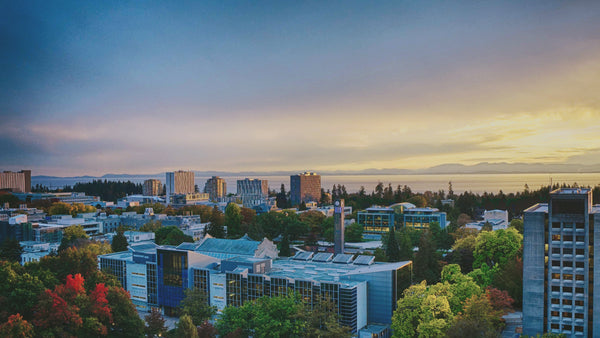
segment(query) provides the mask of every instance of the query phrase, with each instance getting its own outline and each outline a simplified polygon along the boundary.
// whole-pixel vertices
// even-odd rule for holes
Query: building
[[[189,193],[187,194],[176,194],[171,197],[172,201],[171,202],[174,207],[180,207],[188,205],[192,205],[203,204],[209,202],[209,194],[205,193]]]
[[[8,221],[0,221],[0,243],[4,242],[4,241],[9,239],[21,241],[30,241],[34,239],[34,235],[33,230],[32,223],[28,221],[27,215],[19,215],[10,217]]]
[[[143,195],[146,196],[158,196],[162,194],[162,184],[160,180],[156,179],[149,179],[144,181],[143,186]]]
[[[464,227],[479,230],[481,230],[483,227],[487,223],[491,226],[493,231],[501,229],[505,229],[509,226],[508,219],[508,212],[505,210],[499,210],[484,210],[484,219],[480,221],[476,222],[467,223]]]
[[[10,190],[14,192],[19,192],[26,193],[31,192],[31,170],[22,170],[18,172],[5,171],[0,173],[0,189],[6,189]]]
[[[194,171],[183,171],[179,170],[181,171],[169,172],[166,173],[166,181],[165,185],[166,187],[167,203],[170,204],[170,196],[178,194],[190,194],[195,192]]]
[[[242,201],[243,207],[251,208],[260,204],[264,203],[268,196],[268,180],[252,179],[246,178],[243,180],[237,180],[237,193],[240,197]]]
[[[217,176],[213,176],[206,181],[204,189],[204,193],[208,193],[211,201],[217,201],[221,198],[225,197],[227,194],[227,185],[224,179]]]
[[[227,306],[238,306],[263,296],[277,296],[296,292],[311,306],[321,299],[330,299],[340,315],[341,323],[351,328],[353,333],[359,333],[364,328],[374,329],[369,324],[381,325],[377,331],[384,331],[391,323],[391,317],[402,291],[411,284],[412,262],[382,263],[374,262],[374,256],[359,256],[355,259],[349,254],[299,252],[293,258],[278,259],[260,255],[258,249],[273,250],[274,244],[267,242],[259,242],[246,238],[236,240],[214,239],[208,238],[203,242],[208,244],[182,243],[179,247],[161,246],[147,244],[130,246],[130,251],[99,256],[100,267],[110,269],[130,292],[133,303],[140,309],[152,306],[161,307],[166,315],[177,315],[179,302],[183,299],[185,289],[195,287],[207,293],[209,305],[217,306],[219,313]],[[213,250],[223,250],[224,245],[236,250],[233,257],[219,259]]]
[[[446,220],[446,212],[441,212],[436,208],[424,207],[426,208],[418,208],[406,209],[403,214],[404,222],[404,226],[417,229],[424,229],[429,228],[430,223],[434,222],[438,223],[441,229],[446,228],[450,222]]]
[[[357,213],[357,223],[362,226],[365,234],[380,234],[389,232],[392,227],[395,227],[395,219],[396,213],[394,209],[389,207],[389,208],[373,206]]]
[[[312,172],[306,172],[304,173],[290,176],[290,199],[292,205],[296,205],[302,202],[314,201],[319,202],[321,197],[321,176]]]
[[[529,335],[545,332],[563,334],[570,337],[600,337],[600,293],[595,291],[600,289],[600,260],[593,257],[600,257],[600,205],[592,205],[592,193],[590,189],[576,189],[564,188],[551,191],[549,204],[537,204],[524,211],[523,258],[523,302],[523,333]]]

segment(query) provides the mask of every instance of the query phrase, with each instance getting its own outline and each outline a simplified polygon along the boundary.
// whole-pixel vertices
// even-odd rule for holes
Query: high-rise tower
[[[290,198],[292,205],[296,205],[302,202],[312,201],[319,202],[321,195],[321,176],[312,172],[306,172],[304,173],[290,176]]]
[[[593,259],[600,256],[600,205],[592,206],[592,194],[590,189],[566,188],[554,190],[550,194],[549,204],[538,204],[527,209],[524,214],[523,291],[523,333],[529,335],[545,332],[556,333],[563,333],[570,337],[600,337],[600,259]]]

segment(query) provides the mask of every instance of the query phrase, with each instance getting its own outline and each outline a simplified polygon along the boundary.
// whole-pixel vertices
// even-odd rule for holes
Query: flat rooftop
[[[553,194],[588,194],[590,191],[590,189],[584,188],[561,188],[554,190],[550,193]]]

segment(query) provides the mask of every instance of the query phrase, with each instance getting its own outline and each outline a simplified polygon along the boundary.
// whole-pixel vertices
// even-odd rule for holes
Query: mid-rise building
[[[149,179],[144,181],[143,186],[143,195],[146,196],[157,196],[162,194],[162,184],[160,180],[156,179]]]
[[[227,194],[227,185],[224,179],[217,176],[213,176],[206,181],[204,189],[204,193],[208,193],[211,201],[219,201],[219,199],[225,197]]]
[[[600,270],[600,233],[600,205],[592,205],[592,193],[590,189],[562,189],[551,191],[549,203],[537,204],[524,211],[523,258],[523,333],[529,335],[545,332],[563,334],[569,337],[600,337],[600,291]]]
[[[392,227],[395,227],[395,216],[396,214],[394,209],[389,207],[378,207],[374,206],[366,209],[365,211],[361,211],[357,213],[357,224],[361,225],[365,234],[380,234],[389,232]]]
[[[290,176],[290,199],[293,206],[304,202],[314,201],[319,202],[321,197],[321,176],[312,172],[306,172],[304,173]]]
[[[252,179],[246,178],[243,180],[237,180],[237,193],[240,197],[242,201],[243,207],[251,208],[260,204],[264,203],[268,196],[268,180]]]
[[[426,208],[416,208],[406,209],[403,214],[404,222],[404,226],[406,227],[418,229],[424,229],[429,228],[429,225],[433,222],[437,222],[442,230],[443,229],[450,224],[446,219],[446,212],[441,212],[436,208],[424,207]]]
[[[170,197],[177,194],[190,194],[195,192],[194,173],[193,171],[183,171],[179,170],[181,171],[169,172],[166,173],[166,184],[165,182],[166,189],[167,203],[171,203]]]
[[[138,308],[159,307],[168,315],[177,315],[179,304],[184,297],[185,289],[195,287],[205,292],[210,305],[216,306],[220,313],[226,306],[238,306],[264,296],[277,296],[297,292],[307,304],[315,304],[321,299],[329,299],[340,316],[340,322],[351,328],[353,333],[358,333],[369,324],[378,324],[389,329],[393,312],[403,290],[411,284],[412,262],[382,263],[374,262],[374,256],[359,256],[354,259],[352,254],[313,253],[301,251],[290,259],[278,259],[275,245],[266,239],[261,242],[254,241],[245,236],[236,240],[207,238],[202,243],[183,243],[177,247],[150,244],[130,245],[130,251],[98,256],[100,268],[107,268],[117,277],[130,293],[133,302]]]
[[[0,173],[0,189],[8,189],[14,192],[20,192],[24,193],[31,192],[31,170],[22,170],[18,172],[5,171]]]

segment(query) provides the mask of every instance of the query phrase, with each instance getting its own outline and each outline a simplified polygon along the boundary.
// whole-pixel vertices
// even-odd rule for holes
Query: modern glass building
[[[600,293],[593,292],[600,289],[600,260],[593,259],[600,256],[600,245],[595,245],[600,239],[600,205],[592,206],[592,194],[590,189],[558,189],[550,193],[550,200],[548,204],[538,204],[526,210],[524,216],[524,231],[523,322],[523,333],[530,335],[547,332],[565,334],[570,337],[600,337]]]
[[[436,208],[424,207],[426,208],[416,208],[408,209],[404,211],[404,226],[417,229],[425,229],[429,228],[430,223],[437,222],[443,230],[449,223],[446,219],[446,212],[441,212]]]
[[[238,255],[233,257],[217,258],[221,254],[210,256],[206,250],[213,244],[204,246],[190,243],[185,243],[177,247],[156,245],[145,243],[129,246],[130,251],[99,256],[100,266],[115,274],[130,293],[134,303],[140,310],[158,306],[168,315],[178,315],[178,305],[183,298],[185,289],[194,287],[205,292],[209,303],[221,311],[227,306],[239,306],[264,296],[286,295],[296,291],[311,307],[323,300],[328,300],[335,311],[339,313],[342,324],[347,325],[356,333],[369,324],[389,325],[398,299],[411,282],[412,262],[376,263],[373,256],[358,256],[355,260],[352,255],[342,254],[299,252],[295,257],[283,259],[272,258],[265,254],[270,251],[260,247],[271,243],[253,241],[253,246],[248,245],[248,249],[245,253],[234,242],[242,240],[221,240],[229,242],[229,247],[238,249]]]
[[[363,211],[357,213],[357,223],[363,227],[364,233],[371,234],[377,234],[386,233],[390,231],[391,227],[396,227],[395,218],[396,214],[394,209],[390,208],[378,207],[371,207]]]

